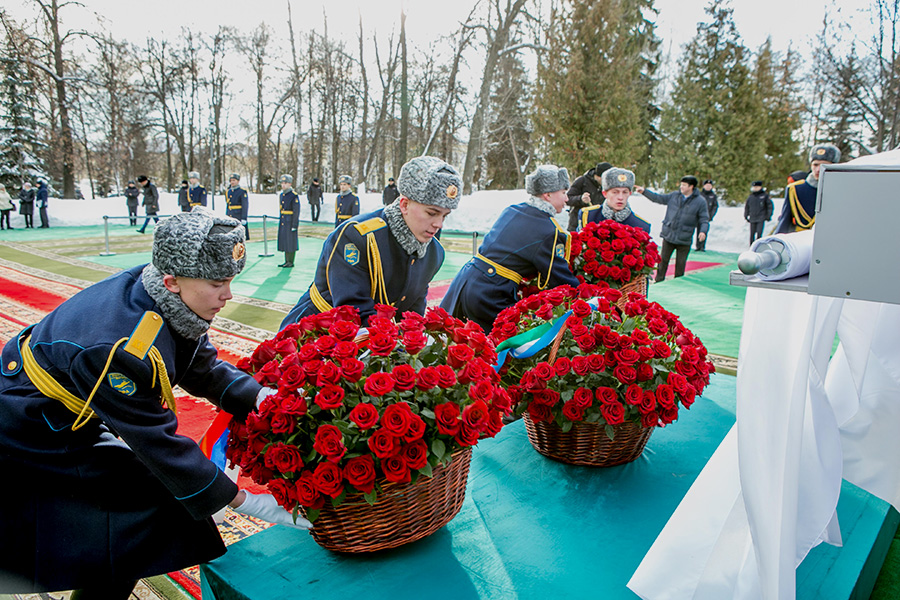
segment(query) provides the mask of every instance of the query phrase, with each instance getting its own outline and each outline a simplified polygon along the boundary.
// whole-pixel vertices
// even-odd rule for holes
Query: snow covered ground
[[[481,191],[462,198],[458,209],[451,214],[445,223],[446,230],[486,233],[506,206],[526,200],[528,196],[524,190],[505,191]],[[69,200],[51,199],[49,209],[50,220],[53,227],[95,225],[102,224],[102,216],[127,216],[125,197],[119,197],[88,200]],[[743,206],[735,207],[721,206],[711,225],[707,249],[726,252],[741,252],[749,248],[749,225],[743,220]],[[652,224],[651,233],[658,243],[665,207],[651,202],[641,195],[633,195],[629,201],[635,213]],[[278,195],[250,193],[250,216],[268,216],[278,218]],[[178,211],[176,193],[160,192],[160,214],[172,214]],[[370,212],[382,206],[381,194],[361,194],[361,213]],[[320,221],[332,222],[336,195],[326,193]],[[310,211],[304,195],[301,195],[301,220],[311,220]],[[215,211],[224,214],[224,196],[215,196]],[[15,212],[12,216],[12,227],[21,227],[25,221]],[[780,213],[783,199],[773,199],[776,219]],[[564,227],[569,219],[565,211],[557,217]],[[765,234],[774,226],[774,220],[766,224]],[[143,207],[139,211],[139,219],[143,218]],[[89,185],[82,185],[82,189],[90,189]],[[122,224],[118,220],[110,223]]]

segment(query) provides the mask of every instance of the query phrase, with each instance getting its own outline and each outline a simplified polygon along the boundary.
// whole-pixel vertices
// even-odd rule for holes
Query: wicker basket
[[[623,295],[621,297],[616,303],[619,308],[624,310],[625,303],[628,302],[628,294],[631,292],[635,292],[645,296],[647,295],[648,287],[648,278],[645,276],[640,276],[623,285],[619,289]]]
[[[454,452],[452,462],[446,467],[436,466],[431,477],[420,475],[414,484],[402,484],[382,482],[377,502],[370,506],[360,494],[349,495],[341,505],[335,508],[327,504],[320,512],[311,533],[317,543],[328,550],[351,553],[364,553],[393,548],[427,537],[448,523],[459,511],[464,500],[471,455],[471,447]]]
[[[644,428],[637,424],[628,422],[615,426],[614,440],[610,440],[605,431],[605,425],[582,423],[577,424],[568,432],[564,432],[553,422],[534,422],[526,412],[524,418],[529,440],[534,448],[541,454],[555,460],[571,464],[604,467],[608,467],[631,462],[640,456],[650,437],[654,428]]]

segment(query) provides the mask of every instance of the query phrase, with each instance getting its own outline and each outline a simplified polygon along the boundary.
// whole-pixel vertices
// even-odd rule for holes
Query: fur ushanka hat
[[[152,252],[152,263],[162,274],[201,279],[220,280],[236,276],[245,267],[246,253],[244,242],[244,228],[239,221],[228,217],[222,217],[199,205],[189,212],[179,213],[162,221],[155,230]]]

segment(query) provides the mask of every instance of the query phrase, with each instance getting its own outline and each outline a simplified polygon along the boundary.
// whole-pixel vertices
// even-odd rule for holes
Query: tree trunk
[[[401,11],[401,32],[400,36],[401,52],[401,109],[400,132],[399,146],[398,151],[401,164],[406,162],[408,154],[409,112],[408,83],[408,69],[407,46],[405,27],[406,16],[405,11]]]

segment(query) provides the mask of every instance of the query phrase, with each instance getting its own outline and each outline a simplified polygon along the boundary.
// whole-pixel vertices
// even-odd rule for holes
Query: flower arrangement
[[[714,366],[707,358],[707,349],[673,314],[638,293],[630,294],[622,310],[616,307],[621,291],[585,282],[577,288],[562,286],[526,297],[499,314],[490,336],[500,352],[509,347],[523,347],[523,338],[553,339],[554,343],[535,352],[536,342],[529,351],[530,357],[507,360],[500,373],[519,415],[526,411],[533,422],[553,422],[564,432],[570,431],[576,423],[591,423],[603,426],[610,440],[615,436],[614,426],[629,422],[648,428],[667,425],[678,418],[679,405],[688,409],[707,385]]]
[[[250,357],[237,364],[264,385],[277,389],[243,422],[232,419],[225,457],[258,483],[265,484],[282,507],[296,512],[301,505],[312,522],[326,502],[337,508],[350,494],[360,493],[370,505],[375,503],[383,482],[408,483],[422,476],[430,477],[435,466],[448,464],[457,450],[475,445],[481,437],[495,435],[502,426],[501,416],[511,411],[509,395],[499,386],[499,376],[492,367],[497,357],[494,346],[476,323],[464,323],[437,307],[429,309],[424,316],[409,312],[396,324],[394,307],[380,305],[364,331],[355,307],[340,307],[302,319],[261,344]]]
[[[605,220],[598,223],[591,222],[579,231],[572,233],[572,245],[570,257],[570,266],[573,272],[580,281],[595,284],[607,283],[611,288],[619,288],[634,280],[647,277],[661,259],[657,247],[648,233],[639,228],[622,224],[612,220]]]

